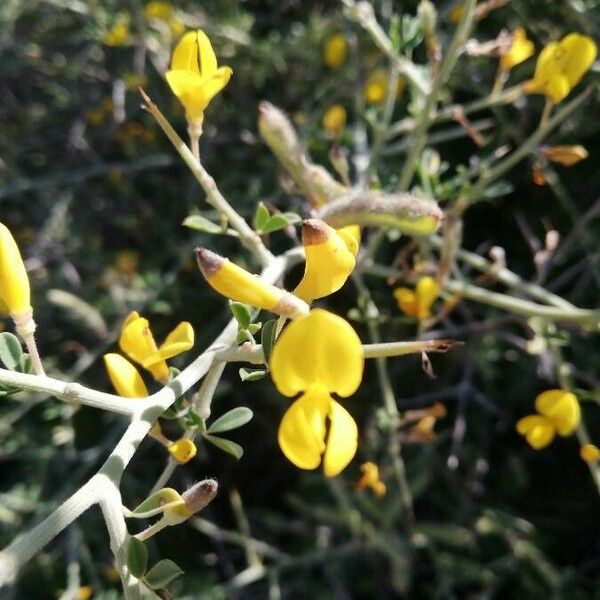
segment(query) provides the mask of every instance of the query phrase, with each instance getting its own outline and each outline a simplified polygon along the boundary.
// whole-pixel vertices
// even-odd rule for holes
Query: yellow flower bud
[[[304,276],[294,292],[299,297],[308,302],[331,294],[339,290],[344,284],[354,268],[356,263],[354,254],[349,250],[345,240],[331,227],[319,219],[306,219],[302,225],[302,241],[305,249],[306,263]]]
[[[302,314],[308,313],[308,307],[305,302],[281,289],[264,281],[228,260],[213,252],[204,248],[196,248],[196,256],[199,268],[202,274],[211,287],[220,294],[230,299],[273,312],[282,316],[293,318]]]
[[[580,449],[580,455],[583,460],[588,463],[592,463],[600,461],[600,449],[596,445],[589,443],[583,445]]]
[[[397,288],[393,293],[399,307],[406,315],[414,317],[420,320],[429,318],[431,315],[431,307],[439,296],[440,291],[439,284],[431,277],[426,276],[419,279],[414,291],[407,288]]]
[[[183,522],[207,506],[214,498],[218,490],[218,485],[216,481],[212,479],[205,479],[195,484],[183,493],[181,497],[184,502],[168,508],[164,511],[163,516],[160,522],[165,526],[170,525],[175,525]]]
[[[357,484],[358,489],[363,490],[369,487],[377,497],[382,497],[386,492],[386,485],[380,479],[379,469],[377,465],[371,462],[366,462],[361,465],[360,469],[362,474],[361,478]]]
[[[347,50],[347,41],[345,36],[341,33],[337,33],[328,37],[323,50],[323,59],[326,65],[332,69],[339,69],[346,60]]]
[[[190,461],[197,454],[197,448],[192,440],[185,438],[181,438],[168,446],[167,449],[173,458],[180,464],[184,464]]]
[[[346,124],[346,111],[344,107],[338,104],[334,104],[327,109],[323,117],[322,122],[323,128],[330,134],[336,137],[340,135]]]
[[[31,313],[30,294],[30,286],[26,270],[17,245],[10,231],[4,224],[0,223],[0,298],[4,303],[13,317]]]
[[[508,51],[501,57],[500,62],[501,69],[504,71],[508,71],[534,54],[535,47],[532,41],[527,39],[526,31],[522,27],[518,27],[514,32],[511,45]]]
[[[540,148],[540,153],[549,160],[560,164],[567,167],[572,166],[587,158],[589,154],[583,145],[558,145],[560,146],[546,147]]]

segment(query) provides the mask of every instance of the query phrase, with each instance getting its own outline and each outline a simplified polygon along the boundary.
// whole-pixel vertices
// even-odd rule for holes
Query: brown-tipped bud
[[[201,272],[211,287],[220,294],[230,299],[258,308],[268,310],[285,317],[294,318],[300,315],[308,313],[309,309],[308,305],[288,292],[271,284],[264,282],[257,276],[252,274],[223,257],[205,248],[197,248],[195,252],[198,265]]]
[[[218,484],[216,480],[212,479],[206,479],[196,483],[182,494],[182,497],[186,507],[193,515],[205,508],[216,496],[218,489]]]
[[[328,225],[323,221],[319,219],[307,219],[302,222],[302,242],[304,246],[325,243],[331,236],[334,231],[333,228]]]
[[[421,198],[408,193],[396,194],[389,194],[382,192],[368,192],[348,196],[338,199],[324,206],[319,212],[318,216],[332,226],[338,228],[354,224],[396,228],[409,235],[428,235],[435,232],[441,223],[444,214],[435,201]]]

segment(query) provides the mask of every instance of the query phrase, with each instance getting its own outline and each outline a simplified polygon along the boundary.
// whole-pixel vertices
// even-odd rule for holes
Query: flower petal
[[[199,74],[182,70],[170,70],[165,75],[167,81],[173,92],[178,98],[184,107],[186,112],[186,117],[192,122],[197,122],[202,120],[204,112],[208,104],[203,92],[203,80]]]
[[[337,475],[347,466],[354,456],[357,449],[358,433],[357,426],[353,418],[350,414],[342,405],[331,399],[329,416],[330,420],[330,427],[323,462],[325,476],[329,477],[333,477]]]
[[[344,241],[349,251],[356,257],[360,246],[361,238],[361,230],[359,225],[349,225],[336,230],[339,235]]]
[[[205,75],[203,68],[208,69],[210,75],[216,69],[217,61],[207,36],[200,30],[187,32],[180,40],[173,51],[171,65],[171,69],[174,70],[186,71],[200,75]]]
[[[516,425],[517,432],[525,437],[530,446],[536,450],[539,450],[549,445],[554,438],[556,431],[551,421],[547,418],[541,415],[529,415],[519,420]]]
[[[394,290],[393,295],[397,302],[399,309],[404,313],[409,316],[417,317],[419,312],[418,300],[414,291],[408,288],[401,287]]]
[[[420,278],[416,286],[415,291],[418,302],[418,318],[421,319],[428,318],[431,314],[431,306],[439,296],[440,290],[438,282],[431,277],[426,276]]]
[[[559,389],[555,389],[546,391],[537,396],[535,403],[536,410],[542,415],[546,416],[554,425],[559,434],[564,437],[571,435],[575,430],[579,424],[581,416],[580,406],[576,396],[572,393]]]
[[[185,464],[195,456],[197,452],[196,446],[192,440],[185,438],[181,438],[174,442],[167,447],[168,451],[175,460],[180,464]]]
[[[574,88],[594,62],[597,54],[597,46],[593,39],[587,36],[576,33],[571,33],[562,39],[559,44],[559,48],[563,54],[560,59],[561,66],[561,70],[568,80],[570,88]]]
[[[283,416],[278,433],[278,441],[281,449],[286,457],[296,466],[303,469],[314,469],[318,467],[321,461],[321,455],[325,448],[324,439],[326,431],[325,422],[329,408],[330,397],[325,391],[316,389],[301,397],[292,404]]]
[[[30,297],[30,287],[27,273],[17,245],[10,231],[4,224],[0,223],[0,298],[8,308],[11,314],[16,315],[26,313],[31,310]]]
[[[139,373],[133,364],[119,354],[113,353],[108,353],[103,356],[108,375],[111,381],[118,394],[123,397],[130,398],[140,398],[149,396],[148,391]]]
[[[271,371],[273,380],[280,393],[290,397],[317,384],[330,393],[334,392],[345,398],[355,392],[361,382],[364,363],[362,346],[358,336],[350,324],[342,318],[322,309],[314,309],[307,315],[299,317],[290,323],[283,332],[275,345],[271,359]]]
[[[194,346],[194,331],[192,325],[188,322],[181,322],[168,335],[164,342],[159,349],[159,355],[162,360],[166,360],[181,353],[188,351]]]

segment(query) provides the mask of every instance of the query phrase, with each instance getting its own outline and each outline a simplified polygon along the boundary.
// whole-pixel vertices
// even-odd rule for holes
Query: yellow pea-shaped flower
[[[140,398],[147,397],[149,394],[141,376],[135,366],[126,359],[120,355],[115,353],[109,353],[104,355],[104,363],[111,381],[118,394],[123,397],[130,398]]]
[[[503,55],[500,60],[500,66],[503,71],[508,71],[534,54],[535,47],[532,41],[528,39],[524,28],[518,27],[514,32],[512,42],[508,52]]]
[[[197,452],[196,446],[192,440],[185,438],[181,438],[168,446],[167,449],[173,458],[180,464],[185,464],[195,456]]]
[[[30,291],[30,285],[26,270],[17,245],[10,231],[4,224],[0,223],[0,299],[6,306],[12,317],[31,314]]]

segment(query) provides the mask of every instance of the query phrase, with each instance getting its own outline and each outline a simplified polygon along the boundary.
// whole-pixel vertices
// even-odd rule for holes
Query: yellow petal
[[[303,222],[302,231],[302,239],[306,256],[306,260],[304,276],[293,293],[308,302],[331,294],[339,290],[344,284],[354,268],[356,263],[355,258],[342,237],[331,227],[318,219],[308,219]]]
[[[359,225],[349,225],[336,230],[337,232],[344,241],[349,251],[356,257],[360,246],[361,238],[361,230]]]
[[[230,79],[232,74],[232,70],[229,66],[224,66],[219,68],[208,78],[203,81],[202,91],[206,105],[210,102],[214,96],[218,93],[226,86]]]
[[[530,446],[536,450],[539,450],[549,445],[554,438],[556,431],[551,421],[542,415],[529,415],[519,420],[516,425],[517,432],[525,437]]]
[[[345,35],[338,33],[329,37],[324,47],[323,58],[326,65],[332,69],[338,69],[345,61],[347,53],[347,41]]]
[[[158,355],[158,349],[149,326],[148,320],[139,316],[137,313],[132,313],[127,318],[122,329],[119,341],[119,345],[122,351],[134,361],[148,369],[158,381],[166,382],[168,376],[168,368],[165,362]]]
[[[19,315],[27,312],[31,310],[30,298],[30,288],[29,281],[26,270],[17,245],[10,231],[4,224],[0,223],[0,299],[7,305],[9,312],[13,315]]]
[[[330,427],[323,462],[325,476],[330,477],[336,476],[347,466],[354,456],[357,448],[358,434],[356,423],[348,411],[336,401],[331,400],[329,417],[330,419]]]
[[[506,71],[511,69],[518,64],[524,61],[534,53],[535,48],[533,42],[527,39],[525,30],[521,27],[520,27],[515,30],[511,46],[508,52],[501,57],[501,68]]]
[[[418,300],[414,291],[408,288],[401,287],[403,288],[398,288],[393,291],[394,298],[396,299],[399,309],[404,313],[409,316],[417,317],[419,311]]]
[[[600,461],[600,449],[592,443],[588,443],[581,446],[580,451],[580,455],[583,460],[588,463],[592,463]]]
[[[335,136],[339,135],[344,128],[345,127],[347,115],[344,107],[338,104],[334,104],[325,111],[322,121],[323,128],[330,134]]]
[[[179,70],[170,70],[165,75],[166,79],[173,92],[178,98],[184,107],[186,112],[186,118],[191,122],[195,122],[202,121],[204,112],[208,105],[208,101],[206,101],[202,90],[203,80],[199,74],[187,71]]]
[[[561,62],[561,70],[567,78],[571,88],[575,87],[594,62],[597,54],[597,46],[593,39],[587,36],[576,33],[571,33],[561,40],[559,46],[560,51],[563,53],[561,57],[556,59]]]
[[[431,314],[431,306],[439,296],[440,288],[436,280],[428,276],[420,278],[416,286],[415,290],[418,306],[418,318],[421,319],[428,318]]]
[[[169,333],[165,341],[160,347],[158,352],[160,359],[165,360],[187,351],[193,347],[194,343],[194,331],[192,325],[188,322],[182,322],[177,325],[177,327]]]
[[[559,434],[564,437],[571,435],[575,430],[579,424],[581,416],[580,406],[576,396],[572,393],[559,389],[555,389],[546,391],[537,396],[535,403],[536,410],[542,415],[546,416],[554,425]]]
[[[171,67],[172,70],[186,71],[200,75],[204,78],[209,77],[217,70],[217,60],[213,49],[209,39],[202,30],[187,32],[178,43],[173,52]]]
[[[193,441],[186,438],[181,438],[168,446],[167,450],[176,461],[180,464],[185,464],[196,455],[197,449]]]
[[[305,394],[293,403],[283,416],[278,433],[278,441],[281,449],[286,457],[296,466],[303,469],[314,469],[318,467],[321,461],[321,455],[325,448],[324,440],[326,429],[325,423],[329,408],[330,397],[324,390],[314,389],[309,393]]]
[[[557,146],[540,148],[540,153],[552,162],[556,162],[564,166],[572,166],[585,159],[589,156],[588,152],[584,146],[580,145],[561,145]]]
[[[104,362],[110,379],[118,394],[123,397],[130,398],[142,398],[148,396],[148,391],[139,373],[133,364],[119,354],[113,353],[104,354]]]
[[[314,309],[307,315],[297,318],[288,325],[275,344],[271,359],[271,371],[273,380],[280,393],[290,397],[317,384],[330,393],[334,392],[345,398],[355,392],[361,382],[364,363],[362,346],[358,336],[350,324],[341,317],[321,309]]]

